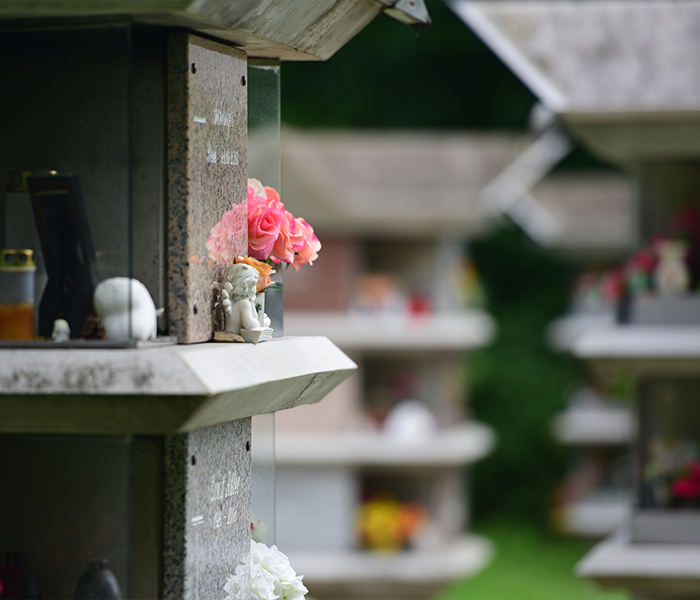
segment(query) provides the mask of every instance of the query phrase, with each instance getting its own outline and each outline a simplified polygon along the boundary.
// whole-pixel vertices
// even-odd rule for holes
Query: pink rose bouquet
[[[209,258],[219,264],[227,265],[233,263],[237,257],[237,242],[245,230],[246,223],[245,214],[247,208],[248,256],[254,259],[272,264],[286,263],[297,268],[307,263],[312,264],[317,258],[321,245],[312,228],[304,219],[294,217],[284,206],[277,191],[270,187],[263,186],[258,180],[248,179],[247,205],[234,205],[211,230],[206,246],[209,252]]]
[[[312,228],[304,219],[294,217],[284,206],[277,191],[270,187],[263,186],[258,180],[248,179],[248,255],[262,261],[269,260],[273,263],[285,263],[293,265],[297,269],[307,263],[312,264],[317,258],[321,245]]]

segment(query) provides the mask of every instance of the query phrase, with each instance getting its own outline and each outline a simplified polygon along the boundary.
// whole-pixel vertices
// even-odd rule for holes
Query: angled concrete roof
[[[521,134],[415,131],[312,131],[282,130],[282,177],[285,201],[294,213],[304,217],[320,230],[351,233],[434,237],[437,233],[469,235],[482,230],[488,221],[500,214],[496,207],[478,202],[478,193],[526,148],[530,138]]]
[[[303,217],[322,235],[334,234],[424,239],[451,236],[467,238],[484,231],[502,217],[501,209],[484,190],[533,143],[530,135],[503,132],[431,131],[303,131],[286,128],[283,132],[282,155],[283,202],[296,216]],[[633,231],[630,182],[627,177],[613,172],[550,175],[529,189],[529,196],[554,220],[555,230],[551,244],[557,248],[606,254],[619,254],[631,248]]]
[[[548,176],[533,188],[531,195],[554,219],[557,224],[557,234],[553,241],[553,247],[577,254],[608,256],[626,256],[634,246],[636,229],[632,182],[631,178],[614,172],[606,173],[593,174],[579,173],[560,174],[556,173]]]
[[[139,23],[186,28],[238,45],[251,57],[287,60],[325,60],[331,56],[383,11],[408,24],[416,26],[430,25],[430,20],[423,0],[290,0],[49,0],[0,0],[0,21],[15,21],[27,19],[90,19],[128,16]]]
[[[587,0],[470,2],[466,0],[449,0],[450,7],[545,105],[560,116],[561,122],[598,156],[622,164],[654,160],[697,160],[700,156],[700,63],[696,58],[700,53],[700,0]]]
[[[558,113],[623,111],[627,112],[700,110],[700,64],[697,59],[700,54],[700,2],[692,0],[587,0],[476,2],[453,0],[449,5],[548,107]]]

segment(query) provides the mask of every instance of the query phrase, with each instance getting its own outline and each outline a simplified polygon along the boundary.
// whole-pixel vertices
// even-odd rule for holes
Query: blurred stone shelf
[[[439,547],[409,550],[392,554],[383,554],[358,550],[349,550],[340,552],[290,551],[288,555],[297,572],[304,574],[304,581],[309,583],[318,595],[324,598],[353,598],[376,597],[411,599],[432,597],[446,581],[469,577],[479,572],[488,564],[494,553],[492,544],[486,539],[469,533]]]
[[[432,435],[402,439],[377,432],[297,433],[288,432],[278,433],[275,440],[276,462],[279,466],[330,466],[345,465],[393,467],[425,467],[460,466],[473,463],[490,454],[495,444],[495,435],[490,428],[474,422],[469,422],[439,431]]]
[[[575,139],[599,158],[627,167],[635,176],[637,189],[634,202],[635,238],[641,242],[650,241],[657,232],[670,231],[675,217],[686,204],[697,207],[700,107],[700,81],[697,61],[685,60],[697,54],[700,1],[556,2],[471,2],[452,0],[451,7],[553,113]],[[581,331],[571,338],[566,349],[601,370],[621,372],[635,380],[641,439],[635,446],[636,480],[642,481],[648,452],[656,434],[664,440],[697,440],[696,419],[687,416],[697,397],[700,368],[700,328],[695,324],[677,326],[669,322],[679,316],[668,310],[664,325],[610,324]],[[696,529],[682,530],[685,540],[667,525],[665,511],[660,509],[649,524],[664,535],[649,544],[643,538],[642,518],[646,519],[645,499],[640,489],[635,491],[630,530],[596,545],[578,565],[577,573],[606,586],[628,588],[630,596],[638,599],[665,598],[687,599],[700,597],[700,545]],[[676,394],[678,404],[666,403],[670,394]],[[668,405],[672,407],[674,419],[666,419]]]
[[[625,445],[630,443],[634,434],[635,422],[630,410],[620,406],[599,406],[591,407],[570,408],[556,416],[552,423],[552,431],[556,440],[562,444],[579,445]]]
[[[493,318],[481,311],[469,311],[442,313],[413,317],[378,314],[338,312],[299,312],[285,312],[285,332],[292,335],[324,335],[346,351],[358,350],[367,351],[425,351],[466,350],[486,346],[494,339],[496,330]]]
[[[700,371],[700,325],[660,325],[632,324],[618,325],[614,324],[606,327],[601,327],[583,332],[570,343],[569,350],[574,356],[591,361],[602,362],[608,365],[623,366],[637,373],[660,375],[667,375],[696,373]]]
[[[630,518],[632,505],[631,494],[627,491],[611,492],[599,491],[582,500],[572,503],[561,509],[556,516],[557,527],[566,534],[585,537],[603,537],[614,532]]]
[[[548,324],[545,330],[545,337],[550,346],[559,351],[569,351],[571,344],[583,334],[603,328],[608,328],[616,325],[615,314],[611,311],[586,312],[568,314],[553,320]]]
[[[277,543],[293,562],[314,596],[325,598],[377,598],[428,599],[449,582],[476,574],[492,559],[492,544],[477,536],[462,534],[469,524],[467,470],[474,463],[491,454],[497,439],[490,427],[466,419],[460,408],[466,392],[462,369],[467,351],[489,344],[495,336],[495,323],[489,315],[479,311],[441,312],[414,318],[365,313],[288,311],[285,315],[285,332],[326,336],[360,363],[358,375],[337,388],[324,403],[278,415],[275,436],[278,525]],[[356,527],[357,510],[368,491],[422,504],[430,516],[430,540],[418,541],[412,549],[392,555],[358,549]],[[395,376],[404,373],[415,375],[420,384],[413,393],[422,400],[435,419],[436,428],[405,436],[368,428],[368,417],[379,408],[373,395]]]
[[[0,349],[0,431],[4,433],[31,433],[164,434],[194,429],[317,402],[355,370],[356,365],[328,339],[321,337],[278,338],[258,345],[211,343],[150,348],[89,350],[77,349]]]
[[[607,587],[622,587],[630,589],[636,598],[697,598],[697,590],[700,583],[700,544],[632,543],[628,531],[622,531],[594,547],[577,566],[577,573]]]

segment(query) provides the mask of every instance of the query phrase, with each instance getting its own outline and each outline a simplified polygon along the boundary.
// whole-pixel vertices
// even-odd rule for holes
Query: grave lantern
[[[221,598],[233,592],[224,589],[229,578],[250,562],[251,497],[257,487],[251,469],[251,417],[317,401],[355,369],[355,365],[324,337],[279,338],[259,345],[211,343],[217,287],[224,264],[211,259],[207,244],[213,228],[228,210],[245,208],[249,175],[279,187],[279,73],[282,60],[325,60],[383,10],[413,25],[428,22],[423,2],[328,0],[311,4],[286,0],[261,1],[57,2],[40,4],[0,0],[0,47],[4,58],[0,73],[5,83],[0,100],[0,178],[5,184],[0,207],[0,236],[2,281],[34,278],[34,293],[22,302],[36,305],[35,334],[0,340],[0,472],[4,494],[0,533],[0,577],[6,588],[19,568],[33,584],[20,593],[30,597],[72,598],[88,563],[107,559],[125,598]],[[95,291],[103,282],[118,281],[106,298],[126,315],[116,336],[99,332]],[[231,252],[247,253],[245,218],[231,241]],[[149,306],[149,328],[144,334],[139,318],[142,300]],[[57,319],[66,323],[54,333]]]
[[[697,54],[700,5],[698,1],[653,3],[635,0],[626,3],[472,2],[457,0],[451,3],[458,15],[491,47],[557,118],[560,126],[600,158],[634,174],[637,185],[636,215],[638,243],[647,243],[656,233],[671,233],[678,222],[673,219],[682,209],[697,213],[700,184],[700,139],[698,62],[687,58]],[[697,286],[686,289],[656,280],[651,298],[633,299],[625,323],[607,321],[580,333],[570,342],[569,351],[601,368],[625,372],[636,381],[638,436],[635,446],[636,488],[631,520],[622,530],[596,546],[578,565],[578,573],[603,585],[629,588],[635,598],[697,598],[700,593],[700,512],[696,491],[699,451],[700,335]],[[697,263],[689,262],[689,281],[698,280]],[[695,230],[688,238],[695,245]]]

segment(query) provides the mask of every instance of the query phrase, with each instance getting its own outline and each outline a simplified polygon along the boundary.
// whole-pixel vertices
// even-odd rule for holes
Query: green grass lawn
[[[574,575],[574,566],[592,546],[595,542],[549,536],[541,532],[533,525],[500,521],[493,521],[475,528],[476,532],[490,539],[495,545],[495,557],[486,569],[471,579],[457,583],[443,591],[435,600],[629,600],[630,596],[626,591],[604,589]]]

